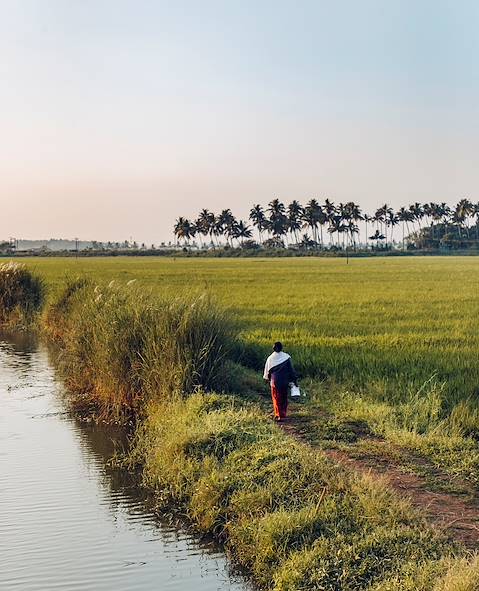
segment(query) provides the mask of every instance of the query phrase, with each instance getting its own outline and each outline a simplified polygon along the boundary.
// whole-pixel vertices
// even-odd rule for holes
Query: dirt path
[[[321,448],[329,458],[358,472],[382,478],[393,489],[401,496],[408,499],[414,507],[426,515],[431,524],[470,549],[479,549],[479,494],[468,484],[454,479],[449,475],[433,467],[435,480],[444,488],[450,483],[455,488],[462,489],[463,493],[435,491],[431,479],[404,470],[389,457],[369,455],[361,458],[355,450],[325,449]],[[310,444],[293,417],[290,421],[280,424],[284,431],[302,442]],[[419,467],[427,461],[422,458],[416,458]]]

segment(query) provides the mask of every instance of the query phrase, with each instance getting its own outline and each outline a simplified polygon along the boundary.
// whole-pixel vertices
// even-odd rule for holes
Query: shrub
[[[30,322],[42,306],[44,299],[44,284],[42,280],[33,273],[24,265],[12,262],[0,264],[0,324],[25,324]]]

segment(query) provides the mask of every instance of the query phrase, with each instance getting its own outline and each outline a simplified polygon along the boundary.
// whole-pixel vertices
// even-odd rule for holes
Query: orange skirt
[[[274,413],[275,417],[280,419],[286,418],[288,403],[288,384],[282,387],[278,387],[272,380],[271,385],[271,391]]]

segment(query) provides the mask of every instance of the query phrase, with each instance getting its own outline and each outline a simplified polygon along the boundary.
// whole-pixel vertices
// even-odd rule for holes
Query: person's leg
[[[288,386],[286,385],[280,389],[279,396],[279,415],[281,419],[282,419],[286,418],[287,414],[288,402]]]
[[[280,418],[281,414],[280,405],[281,403],[280,394],[274,382],[272,380],[271,385],[271,392],[274,414],[275,418]]]

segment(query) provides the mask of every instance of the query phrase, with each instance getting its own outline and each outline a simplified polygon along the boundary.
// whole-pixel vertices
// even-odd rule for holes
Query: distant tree
[[[301,249],[309,250],[313,249],[317,247],[317,242],[312,239],[306,234],[304,234],[301,238],[301,239],[298,245]]]
[[[194,230],[190,221],[183,217],[179,217],[176,222],[174,228],[174,233],[178,241],[183,240],[184,245],[187,244],[194,234]]]
[[[302,226],[302,219],[303,209],[301,205],[297,200],[293,200],[288,206],[287,216],[288,220],[287,224],[288,226],[288,230],[292,235],[296,243],[298,243],[298,232]]]
[[[405,249],[405,229],[406,227],[408,236],[410,235],[409,222],[414,223],[414,214],[410,210],[405,208],[406,207],[401,207],[397,213],[398,221],[402,223],[402,239],[403,249]]]
[[[316,199],[311,199],[304,208],[302,212],[302,219],[305,229],[310,229],[312,236],[312,240],[318,245],[318,227],[320,227],[320,223],[322,220],[322,211],[321,207]]]
[[[215,230],[215,217],[213,213],[206,209],[202,209],[195,223],[197,231],[201,243],[201,236],[205,237],[209,235],[210,238],[210,242],[213,242],[213,237]]]
[[[252,232],[249,226],[244,221],[240,220],[235,225],[233,229],[233,237],[241,242],[242,246],[246,237],[248,239],[252,237]]]
[[[263,232],[267,230],[267,219],[264,212],[263,208],[259,205],[254,205],[249,214],[249,219],[258,230],[260,243],[262,242],[262,236]]]
[[[277,199],[273,199],[268,205],[268,210],[269,216],[267,228],[272,234],[274,238],[280,238],[286,235],[288,230],[288,219],[285,213],[285,206]]]
[[[378,249],[379,243],[379,241],[385,240],[385,236],[377,230],[376,230],[375,234],[369,237],[369,240],[376,241],[376,249]]]
[[[424,212],[423,208],[420,203],[417,202],[409,206],[409,210],[410,210],[413,216],[414,222],[417,222],[419,229],[421,228],[421,220],[422,220],[424,216]]]
[[[231,240],[234,233],[235,224],[237,223],[235,218],[230,209],[226,209],[221,211],[221,212],[216,220],[216,232],[221,236],[225,236],[228,244],[230,244],[230,240]]]

